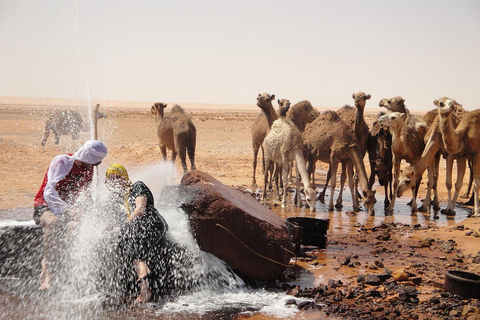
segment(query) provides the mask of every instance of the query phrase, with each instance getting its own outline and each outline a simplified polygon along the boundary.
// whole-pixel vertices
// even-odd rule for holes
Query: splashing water
[[[206,314],[247,314],[259,312],[280,318],[288,318],[298,311],[295,307],[286,306],[285,301],[293,297],[267,290],[250,288],[222,261],[212,255],[200,250],[189,230],[186,214],[178,208],[179,194],[174,183],[180,177],[171,163],[163,162],[159,165],[130,169],[130,176],[133,181],[143,180],[156,196],[156,207],[169,225],[169,232],[173,246],[159,251],[165,259],[168,272],[160,276],[160,290],[162,285],[169,289],[169,294],[161,297],[159,302],[149,304],[152,317],[169,317],[173,314],[189,318],[196,318]],[[115,239],[114,232],[107,232],[112,213],[108,208],[108,191],[101,184],[96,190],[98,197],[97,203],[86,201],[86,197],[81,197],[76,205],[83,213],[81,221],[76,231],[70,234],[71,238],[62,256],[61,279],[52,302],[35,312],[39,319],[47,315],[62,318],[79,318],[104,317],[116,319],[116,316],[104,307],[106,296],[117,293],[122,284],[114,282],[120,278],[110,275],[120,270],[115,269],[115,252],[112,248]],[[132,277],[136,277],[132,266],[127,265],[125,269],[130,269]],[[154,269],[158,266],[148,266]]]

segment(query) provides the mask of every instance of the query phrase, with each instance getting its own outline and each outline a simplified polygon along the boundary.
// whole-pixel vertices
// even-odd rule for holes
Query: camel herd
[[[388,111],[379,113],[370,129],[364,118],[364,109],[371,96],[362,92],[352,94],[355,107],[346,106],[337,111],[318,112],[309,101],[302,101],[292,106],[288,99],[277,100],[278,110],[274,110],[275,95],[266,93],[257,95],[257,105],[262,112],[255,120],[252,126],[253,168],[252,188],[256,188],[256,171],[258,154],[261,149],[264,178],[263,199],[267,198],[267,184],[270,190],[274,179],[283,208],[286,204],[286,190],[291,177],[292,168],[296,169],[296,189],[294,203],[301,206],[300,185],[302,181],[306,204],[314,212],[316,199],[323,201],[329,180],[331,193],[328,209],[341,208],[343,187],[347,178],[352,196],[354,211],[360,210],[359,198],[362,199],[369,214],[374,215],[375,193],[372,189],[376,176],[380,185],[385,188],[385,214],[393,213],[396,197],[400,197],[406,189],[411,189],[412,195],[411,207],[413,211],[428,212],[432,206],[435,211],[439,210],[437,187],[440,157],[446,158],[446,186],[448,193],[448,205],[442,212],[448,215],[455,214],[454,208],[463,182],[467,160],[470,165],[473,184],[474,211],[473,216],[479,217],[480,213],[477,195],[480,187],[480,139],[480,110],[468,112],[454,100],[446,97],[433,101],[437,108],[420,117],[410,113],[401,97],[380,100],[379,105]],[[194,158],[196,135],[195,127],[180,106],[174,106],[168,115],[164,115],[165,103],[156,103],[150,108],[157,121],[160,150],[166,161],[166,149],[172,150],[172,161],[179,153],[182,163],[183,170],[187,171],[185,155],[189,156],[192,170],[195,168]],[[315,185],[315,165],[317,161],[328,163],[329,167],[325,188],[320,192]],[[422,205],[417,207],[416,199],[419,186],[425,169],[428,173],[427,193]],[[334,195],[337,181],[336,176],[339,163],[342,167],[339,194],[334,204]],[[457,178],[453,197],[451,192],[453,161],[457,161]],[[363,158],[368,153],[370,172],[368,178]],[[409,163],[400,171],[402,159]],[[363,192],[358,193],[357,184]]]
[[[380,112],[370,128],[364,119],[364,109],[371,96],[362,92],[352,94],[354,106],[346,106],[336,111],[319,112],[306,100],[292,105],[288,99],[277,100],[278,110],[274,110],[275,95],[266,93],[258,95],[256,104],[262,112],[255,120],[251,129],[253,153],[253,171],[252,188],[256,187],[257,156],[261,149],[264,178],[263,199],[267,197],[267,185],[270,190],[274,180],[283,208],[286,204],[286,190],[292,176],[292,168],[296,169],[296,189],[294,203],[301,206],[300,185],[302,181],[306,202],[311,211],[315,211],[315,200],[323,201],[329,181],[331,193],[327,210],[342,207],[342,194],[347,177],[355,212],[360,210],[359,199],[362,199],[369,214],[374,215],[375,192],[372,188],[376,179],[385,189],[384,214],[393,214],[396,197],[400,197],[408,189],[412,191],[411,211],[428,212],[432,206],[435,211],[440,210],[437,190],[440,158],[446,159],[446,184],[449,204],[441,212],[452,216],[461,189],[468,160],[471,174],[467,197],[473,182],[472,199],[468,202],[474,205],[473,217],[480,217],[480,210],[477,196],[480,190],[480,143],[480,110],[468,112],[455,100],[446,97],[433,101],[437,108],[420,117],[409,112],[402,97],[380,100],[379,105],[388,111]],[[172,162],[179,156],[184,173],[188,170],[186,159],[188,154],[191,169],[195,169],[196,130],[192,121],[180,106],[174,105],[166,115],[164,110],[168,105],[156,102],[151,108],[151,113],[155,116],[160,149],[164,160],[167,160],[167,149],[172,151]],[[79,130],[86,130],[80,115],[66,111],[50,115],[46,122],[42,145],[46,142],[50,129],[54,132],[56,145],[61,134],[72,134],[72,138],[77,138]],[[330,165],[325,186],[321,191],[315,186],[315,165],[318,160]],[[417,207],[416,196],[425,170],[428,178],[426,195],[421,206]],[[342,165],[339,193],[334,204],[334,197],[338,164]],[[452,196],[452,175],[454,160],[458,166],[454,192]],[[363,158],[368,154],[370,173],[368,177]],[[401,171],[401,160],[408,162]],[[363,193],[358,193],[357,184]],[[106,117],[98,113],[97,118]]]

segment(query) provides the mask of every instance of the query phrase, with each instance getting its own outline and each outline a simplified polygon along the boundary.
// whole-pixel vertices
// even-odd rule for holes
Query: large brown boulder
[[[180,187],[182,198],[182,209],[188,214],[190,227],[201,249],[212,254],[225,261],[237,272],[251,279],[258,280],[269,280],[279,277],[288,265],[294,251],[284,220],[280,219],[276,214],[250,197],[225,185],[206,173],[196,170],[192,170],[183,176]]]

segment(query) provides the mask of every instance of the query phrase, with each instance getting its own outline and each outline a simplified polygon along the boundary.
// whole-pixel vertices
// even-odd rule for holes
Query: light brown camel
[[[320,114],[320,112],[312,106],[311,102],[307,100],[303,100],[293,105],[287,113],[286,117],[294,123],[301,133],[303,133],[306,125],[314,121]],[[314,169],[311,173],[311,182],[314,186],[315,182],[315,178],[314,175],[315,171]],[[290,168],[290,177],[292,176],[291,172],[292,168]]]
[[[453,110],[458,103],[454,100],[447,97],[442,98],[434,101],[439,113],[439,125],[443,140],[443,145],[448,153],[453,154],[469,154],[473,159],[473,173],[474,179],[473,188],[475,196],[474,201],[474,217],[480,217],[479,201],[480,181],[480,139],[478,138],[480,134],[480,109],[466,113],[455,129],[452,120]]]
[[[256,185],[256,175],[257,159],[259,150],[261,147],[262,155],[262,172],[265,173],[265,163],[264,150],[262,146],[264,140],[268,131],[273,123],[278,117],[278,115],[273,107],[272,102],[275,98],[274,94],[263,93],[258,95],[257,100],[257,106],[263,111],[255,120],[252,126],[251,131],[252,135],[253,159],[253,167],[252,190]],[[271,187],[271,181],[270,183],[270,189]]]
[[[172,162],[176,161],[175,160],[178,153],[182,164],[183,171],[187,172],[186,156],[188,152],[192,170],[196,169],[195,164],[196,133],[196,129],[191,119],[187,116],[182,108],[178,105],[174,105],[168,115],[164,115],[164,109],[168,106],[163,103],[155,103],[151,108],[151,113],[155,115],[155,119],[157,124],[157,133],[159,140],[159,145],[164,161],[167,159],[167,149],[172,150]]]
[[[401,160],[403,159],[412,164],[416,163],[420,158],[425,146],[424,138],[426,133],[426,124],[420,121],[414,116],[408,113],[393,112],[393,113],[382,116],[377,120],[380,124],[389,126],[392,137],[392,148],[394,171],[394,191],[395,193],[398,186],[398,181],[400,173],[400,168]],[[416,187],[412,189],[412,212],[417,212],[416,195],[421,179],[421,175],[415,183]],[[395,202],[395,196],[391,199],[389,207],[386,209],[386,213],[393,213]],[[384,98],[380,103],[385,100]]]
[[[304,185],[305,198],[311,212],[315,212],[316,190],[311,188],[303,154],[303,150],[302,135],[295,125],[285,117],[281,117],[273,123],[264,140],[263,145],[265,151],[266,167],[273,161],[281,165],[284,184],[282,202],[282,207],[286,207],[286,191],[288,183],[288,167],[295,159],[298,174],[297,178],[295,202],[298,206],[301,202],[300,193],[300,176]],[[265,184],[263,198],[266,199],[267,177],[265,173]]]
[[[352,93],[352,97],[354,101],[355,108],[347,105],[337,111],[338,115],[353,129],[361,151],[362,159],[364,158],[367,151],[370,151],[369,144],[373,143],[371,137],[369,128],[364,119],[364,112],[366,101],[370,99],[372,95],[362,92]],[[369,184],[370,189],[373,185],[375,180],[375,154],[369,154],[370,171]],[[346,170],[342,170],[340,192],[342,194],[345,181],[345,174],[342,173]],[[354,178],[355,190],[358,186],[358,180],[355,174]],[[324,196],[326,187],[320,195],[320,198]],[[329,176],[327,173],[327,178],[326,185],[328,184]],[[344,166],[342,163],[342,169]]]
[[[425,148],[419,161],[412,165],[407,166],[400,175],[398,187],[396,193],[397,197],[400,197],[406,189],[413,187],[414,183],[423,173],[428,167],[428,182],[427,193],[422,206],[418,208],[418,211],[427,212],[430,207],[430,197],[431,191],[433,188],[434,198],[432,204],[435,211],[439,210],[438,192],[437,192],[440,156],[443,156],[446,160],[446,186],[448,194],[448,204],[446,209],[442,210],[442,213],[449,215],[455,214],[454,208],[461,188],[463,183],[463,176],[465,172],[465,164],[466,156],[449,154],[443,146],[443,139],[439,127],[439,122],[438,109],[435,109],[436,117],[430,121],[432,112],[427,112],[428,117],[423,117],[424,120],[429,120],[430,124],[428,131],[425,137],[426,143]],[[455,105],[452,114],[452,125],[456,128],[466,111],[459,105]],[[451,194],[452,184],[452,177],[453,161],[457,159],[457,180],[455,184],[455,192],[453,198]]]
[[[357,196],[353,181],[353,166],[358,175],[361,188],[363,192],[365,206],[371,216],[374,214],[375,192],[369,188],[365,169],[360,149],[353,130],[342,120],[336,112],[330,111],[323,113],[314,121],[306,126],[305,132],[303,134],[304,145],[308,156],[309,164],[314,163],[318,160],[330,164],[332,178],[331,181],[331,196],[328,209],[333,210],[333,201],[336,184],[336,175],[338,163],[344,161],[346,165],[346,171],[348,175],[350,189],[352,194],[353,206],[356,211],[360,210]]]

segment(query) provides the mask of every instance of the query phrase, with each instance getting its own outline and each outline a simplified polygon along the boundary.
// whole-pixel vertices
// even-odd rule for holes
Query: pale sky
[[[397,1],[379,0],[349,1],[291,0],[194,1],[180,0],[86,0],[0,0],[0,96],[7,96],[202,103],[254,104],[259,93],[267,92],[291,101],[310,100],[314,106],[338,107],[352,102],[351,94],[361,90],[373,96],[366,107],[376,107],[380,99],[401,95],[411,110],[426,110],[434,108],[432,101],[443,96],[454,98],[468,110],[480,108],[480,0],[405,0]]]

